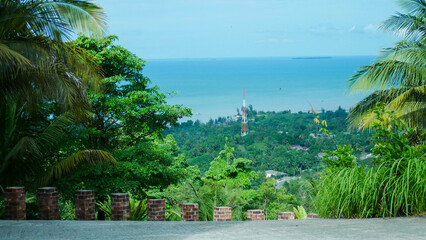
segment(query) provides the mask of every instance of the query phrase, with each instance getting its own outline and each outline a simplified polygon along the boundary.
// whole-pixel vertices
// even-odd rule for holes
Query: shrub
[[[303,206],[297,206],[297,208],[293,207],[293,210],[295,214],[295,219],[305,219],[307,218],[307,214]]]

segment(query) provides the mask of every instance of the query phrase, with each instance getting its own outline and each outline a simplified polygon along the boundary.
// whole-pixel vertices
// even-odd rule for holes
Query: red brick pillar
[[[314,213],[311,213],[307,215],[307,217],[308,219],[319,218],[319,215]]]
[[[26,218],[26,207],[25,188],[23,187],[9,187],[5,189],[5,196],[4,200],[5,208],[5,212],[4,219],[11,220],[25,220]]]
[[[56,187],[45,187],[43,188],[39,188],[38,191],[38,199],[39,219],[42,220],[59,220],[59,210],[58,195],[58,191]]]
[[[295,219],[295,215],[294,212],[279,212],[278,215],[278,220],[284,220]]]
[[[129,195],[126,193],[115,193],[111,194],[111,220],[124,220],[124,221],[128,220],[130,216],[129,203]]]
[[[92,190],[77,190],[75,193],[75,220],[95,220],[95,192]]]
[[[258,221],[265,220],[264,214],[264,210],[256,209],[252,210],[248,210],[247,213],[247,220],[250,221]]]
[[[181,204],[181,221],[198,221],[199,219],[199,208],[198,204],[188,203],[186,204]]]
[[[163,199],[150,199],[147,201],[148,221],[165,221],[165,200]]]
[[[232,221],[232,208],[230,207],[215,207],[214,210],[214,221]]]

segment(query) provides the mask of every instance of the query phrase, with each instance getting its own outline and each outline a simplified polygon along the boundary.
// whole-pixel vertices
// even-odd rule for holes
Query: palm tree
[[[57,150],[57,145],[65,136],[67,126],[71,125],[86,110],[85,87],[96,88],[101,78],[101,70],[91,59],[90,55],[84,50],[76,47],[66,41],[71,39],[72,35],[77,31],[101,35],[105,26],[105,15],[102,8],[88,1],[78,0],[0,0],[0,136],[0,185],[33,183],[35,185],[43,185],[52,179],[56,179],[70,172],[80,163],[94,164],[102,161],[115,164],[115,159],[108,153],[97,150],[83,150],[63,159],[53,159],[52,154]],[[54,103],[60,107],[63,114],[55,119],[44,119],[45,125],[40,119],[36,119],[40,111],[40,105],[44,102]]]
[[[68,133],[67,127],[76,121],[73,114],[65,113],[58,117],[52,121],[48,121],[44,124],[37,123],[36,127],[30,115],[25,112],[22,107],[20,109],[15,102],[10,101],[5,104],[0,106],[0,119],[4,120],[0,125],[0,186],[20,185],[24,185],[28,187],[45,185],[52,180],[57,180],[63,176],[69,174],[80,165],[85,164],[93,165],[102,162],[109,164],[117,164],[116,160],[108,153],[98,150],[87,150],[79,151],[63,159],[57,159],[51,156],[58,149],[58,145],[66,138]]]
[[[380,106],[384,106],[385,110],[389,112],[394,112],[397,117],[405,121],[409,126],[418,127],[422,129],[426,128],[426,70],[425,66],[426,62],[426,0],[400,0],[399,3],[406,13],[398,13],[382,23],[380,28],[384,30],[389,31],[405,39],[397,43],[394,47],[383,49],[381,53],[373,64],[361,67],[349,80],[349,85],[353,92],[362,91],[373,92],[356,105],[351,111],[349,116],[350,126],[362,129],[370,128],[376,120],[376,115],[372,110]]]
[[[90,59],[89,55],[83,50],[75,47],[65,41],[70,39],[75,31],[84,31],[89,33],[102,34],[105,24],[103,10],[98,6],[87,1],[73,0],[0,0],[0,59],[2,63],[0,67],[0,98],[3,102],[7,97],[25,104],[34,109],[38,99],[43,98],[53,100],[64,105],[67,110],[75,110],[77,106],[84,106],[84,83],[94,87],[100,79],[99,69]]]

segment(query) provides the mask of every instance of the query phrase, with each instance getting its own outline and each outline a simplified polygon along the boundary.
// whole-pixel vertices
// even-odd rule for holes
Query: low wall
[[[10,220],[22,220],[26,219],[25,187],[10,187],[5,189],[5,214],[4,218]],[[58,191],[55,187],[38,188],[38,197],[39,219],[44,220],[59,220],[59,214]],[[95,192],[92,190],[77,190],[75,194],[75,220],[95,220]],[[111,193],[111,220],[125,221],[130,219],[129,193]],[[147,202],[147,221],[166,221],[165,199],[149,199]],[[199,221],[199,206],[195,203],[185,203],[181,205],[181,221]],[[214,207],[214,221],[232,221],[232,208],[226,206]],[[261,221],[265,220],[264,210],[258,209],[247,210],[247,221]],[[277,214],[279,220],[286,220],[295,219],[293,212],[281,212]],[[319,214],[307,214],[307,219],[318,218]]]

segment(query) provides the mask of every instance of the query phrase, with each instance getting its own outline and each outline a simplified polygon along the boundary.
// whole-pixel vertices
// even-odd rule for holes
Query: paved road
[[[292,220],[277,221],[243,222],[122,222],[100,221],[38,221],[34,220],[20,221],[0,221],[0,239],[118,239],[216,239],[333,239],[411,239],[426,239],[426,218],[417,217],[405,218],[365,219],[347,219],[343,220],[327,219]]]

